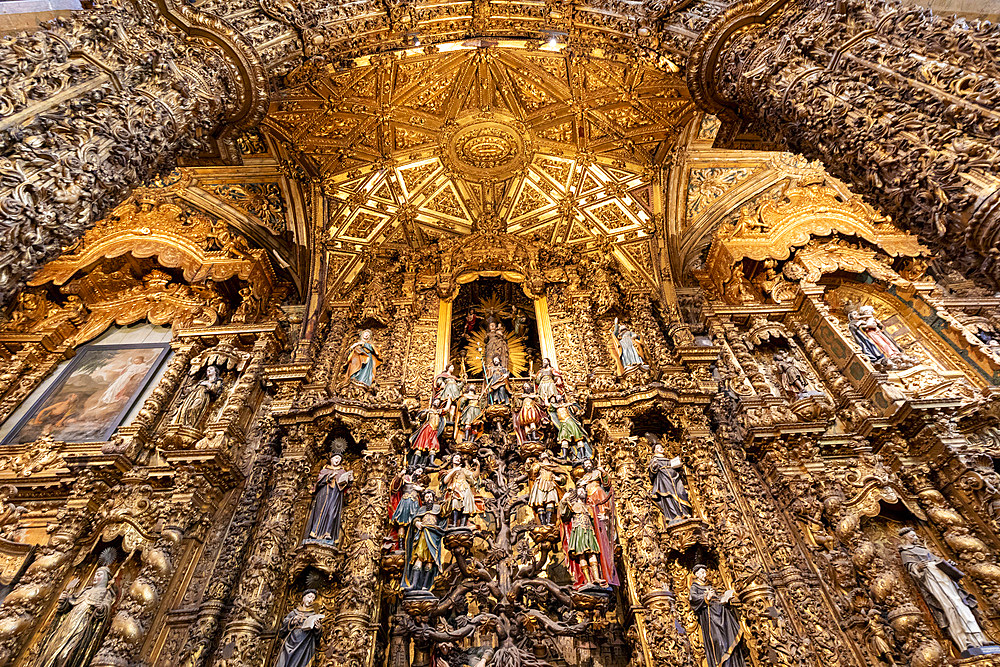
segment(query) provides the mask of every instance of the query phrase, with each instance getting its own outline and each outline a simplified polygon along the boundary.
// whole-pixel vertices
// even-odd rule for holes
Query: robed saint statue
[[[702,634],[708,667],[744,667],[745,663],[741,626],[733,608],[730,603],[734,596],[733,591],[729,590],[720,595],[714,589],[706,580],[707,568],[703,565],[697,565],[694,569],[695,580],[690,589],[690,606],[697,615]]]
[[[68,592],[76,585],[72,582],[60,597],[58,604],[58,614],[54,622],[54,626],[34,664],[38,667],[84,667],[88,665],[100,644],[107,629],[117,594],[111,583],[111,570],[104,565],[97,569],[91,585],[78,594]]]

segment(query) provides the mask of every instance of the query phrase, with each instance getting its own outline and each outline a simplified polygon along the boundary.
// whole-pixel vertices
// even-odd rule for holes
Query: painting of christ
[[[18,444],[32,442],[43,436],[66,442],[97,442],[106,441],[127,415],[163,360],[169,348],[167,344],[110,345],[90,345],[82,348],[49,389],[28,412],[2,444]]]

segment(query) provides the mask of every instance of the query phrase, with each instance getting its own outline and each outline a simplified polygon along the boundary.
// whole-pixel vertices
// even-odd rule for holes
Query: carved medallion
[[[530,132],[524,124],[514,118],[494,113],[473,113],[459,118],[454,122],[446,125],[440,136],[440,144],[449,168],[461,177],[471,180],[497,179],[505,180],[516,175],[526,167],[533,154],[533,140]]]

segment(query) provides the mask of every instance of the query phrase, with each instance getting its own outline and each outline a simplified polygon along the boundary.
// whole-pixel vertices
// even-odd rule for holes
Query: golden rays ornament
[[[466,361],[468,365],[467,371],[470,375],[481,376],[483,372],[484,354],[486,343],[487,329],[479,329],[470,336]],[[508,349],[509,361],[509,366],[512,376],[520,376],[527,370],[527,358],[524,338],[509,331],[505,331],[505,337]]]

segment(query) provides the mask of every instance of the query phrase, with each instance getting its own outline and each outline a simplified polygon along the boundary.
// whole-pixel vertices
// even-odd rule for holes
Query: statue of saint
[[[482,397],[476,390],[475,386],[469,385],[461,398],[460,407],[459,424],[458,424],[462,437],[462,441],[469,441],[473,439],[477,428],[481,422],[482,408]]]
[[[692,610],[696,613],[702,633],[703,643],[709,667],[743,667],[745,663],[744,652],[742,644],[742,629],[731,603],[735,595],[733,590],[727,590],[720,597],[706,580],[707,568],[700,564],[695,566],[693,572],[695,580],[691,587],[689,598]]]
[[[550,416],[554,424],[558,426],[556,440],[560,443],[563,458],[567,458],[570,454],[569,450],[571,445],[573,449],[572,455],[574,460],[582,460],[592,456],[592,450],[588,441],[587,435],[576,416],[578,408],[577,403],[570,401],[564,394],[558,394],[550,406]]]
[[[220,376],[219,369],[214,365],[208,365],[205,370],[206,377],[195,385],[183,400],[171,423],[193,428],[197,427],[212,401],[222,390],[224,384]]]
[[[540,453],[539,459],[530,465],[530,475],[533,480],[531,484],[528,501],[542,525],[552,525],[555,520],[556,510],[562,495],[561,485],[566,482],[566,475],[563,467],[554,462],[549,451],[545,450]]]
[[[557,381],[561,381],[561,374],[551,366],[551,361],[547,358],[543,358],[541,364],[541,369],[535,374],[535,381],[538,395],[546,405],[551,405],[555,400],[559,392]]]
[[[454,418],[456,414],[459,400],[462,396],[462,385],[459,379],[454,374],[455,368],[454,364],[449,363],[446,369],[437,375],[434,382],[436,392],[436,397],[441,400],[451,422],[454,423]]]
[[[583,462],[584,473],[577,482],[578,487],[586,489],[586,501],[592,515],[595,532],[601,548],[600,559],[603,580],[612,585],[617,586],[619,582],[614,561],[614,538],[613,519],[614,513],[613,498],[610,487],[610,477],[607,472],[595,464],[591,458]]]
[[[372,332],[369,328],[360,333],[359,340],[352,344],[348,350],[347,367],[346,372],[350,381],[368,388],[373,387],[377,368],[382,362],[377,351],[372,342]]]
[[[99,646],[110,622],[111,611],[117,596],[115,589],[110,585],[111,571],[107,566],[100,566],[95,573],[92,584],[77,595],[69,592],[78,582],[75,578],[59,598],[54,626],[34,664],[40,667],[87,667]]]
[[[808,391],[808,383],[795,361],[784,350],[778,350],[773,357],[778,375],[783,391],[797,398]]]
[[[899,549],[903,565],[913,579],[939,627],[949,636],[960,651],[964,652],[971,647],[978,647],[994,644],[985,635],[973,612],[978,602],[959,582],[964,575],[953,564],[942,559],[923,546],[912,528],[904,528],[899,531],[902,542]]]
[[[664,453],[664,446],[658,443],[654,445],[654,452],[649,464],[649,472],[652,488],[652,494],[665,519],[670,523],[676,522],[687,518],[691,516],[692,507],[686,490],[681,472],[682,463],[679,457],[668,459]]]
[[[415,517],[421,505],[420,494],[424,489],[421,479],[423,475],[423,468],[416,467],[410,472],[402,472],[396,476],[389,488],[394,505],[390,512],[391,522],[399,532],[400,549],[404,548],[404,541],[409,526]]]
[[[511,396],[508,386],[510,372],[502,361],[501,357],[496,355],[491,357],[492,363],[488,368],[484,363],[484,374],[487,380],[487,405],[509,405]]]
[[[321,631],[320,621],[324,618],[324,614],[317,613],[314,605],[317,594],[315,589],[309,589],[304,592],[301,600],[301,604],[287,614],[283,620],[278,635],[283,638],[281,647],[275,667],[309,667],[313,659]]]
[[[513,325],[512,332],[518,337],[523,338],[528,334],[528,318],[525,312],[515,305],[513,311]]]
[[[560,504],[560,515],[563,520],[564,548],[573,566],[570,571],[574,574],[574,581],[577,586],[595,583],[606,587],[608,582],[603,579],[601,564],[602,554],[594,526],[594,521],[586,500],[587,494],[585,487],[580,486],[564,496]]]
[[[435,455],[440,451],[440,443],[439,439],[445,428],[444,410],[440,398],[434,398],[428,408],[423,411],[424,422],[409,438],[412,451],[410,465],[428,465],[432,463]]]
[[[484,340],[485,348],[483,358],[492,360],[496,357],[500,358],[500,365],[505,369],[509,368],[510,363],[508,343],[506,337],[502,324],[491,318],[488,324],[488,330]]]
[[[896,341],[889,336],[884,327],[875,315],[872,305],[862,305],[848,313],[848,328],[852,336],[861,348],[863,352],[873,363],[888,362],[897,367],[911,366],[916,362],[904,353]]]
[[[515,414],[513,420],[514,429],[520,442],[538,442],[539,438],[539,431],[546,417],[542,409],[540,397],[534,392],[534,385],[530,382],[524,382],[521,406]]]
[[[441,516],[442,508],[436,501],[436,494],[431,490],[426,490],[423,497],[425,501],[417,511],[408,531],[405,546],[407,567],[404,572],[403,587],[412,590],[430,590],[435,576],[441,570],[442,560],[442,542],[443,532]]]
[[[613,334],[618,359],[623,371],[634,368],[646,366],[644,359],[644,352],[641,339],[638,335],[626,326],[619,324],[619,319],[615,318]]]
[[[479,460],[474,460],[472,467],[463,465],[462,456],[455,453],[451,458],[451,468],[441,476],[441,483],[445,491],[443,499],[443,508],[446,517],[450,514],[449,526],[456,527],[466,526],[470,517],[480,512],[480,501],[477,497],[474,490],[479,478],[480,469]]]
[[[336,543],[340,535],[344,497],[347,488],[354,480],[353,472],[342,468],[342,458],[338,453],[332,456],[330,465],[321,469],[317,481],[313,508],[309,520],[306,533],[308,538]]]

